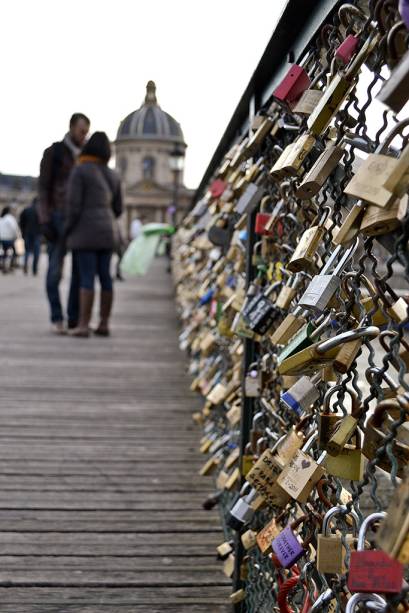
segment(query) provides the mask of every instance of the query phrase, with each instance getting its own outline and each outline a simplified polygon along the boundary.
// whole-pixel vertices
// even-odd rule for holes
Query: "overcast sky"
[[[142,104],[147,80],[156,81],[159,105],[180,122],[188,145],[185,176],[185,182],[190,187],[197,185],[248,81],[262,54],[285,4],[285,0],[168,0],[3,0],[0,5],[1,32],[0,45],[2,84],[0,123],[0,172],[5,173],[37,175],[40,157],[44,148],[64,135],[69,117],[74,111],[82,111],[91,117],[93,130],[105,130],[113,140],[121,119]]]

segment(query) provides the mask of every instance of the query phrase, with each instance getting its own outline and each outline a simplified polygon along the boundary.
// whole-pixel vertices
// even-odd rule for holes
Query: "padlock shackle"
[[[334,507],[333,507],[327,511],[323,519],[322,528],[322,535],[328,536],[329,531],[332,518],[336,515],[340,514],[344,515],[349,515],[352,517],[356,532],[358,529],[359,519],[356,512],[352,509],[348,511],[347,507],[343,505],[339,505]]]
[[[365,337],[374,338],[379,335],[380,331],[379,327],[373,326],[363,326],[365,327],[358,328],[354,330],[350,330],[333,337],[318,344],[315,350],[316,350],[318,354],[323,354],[330,350],[350,341]]]
[[[366,533],[369,527],[373,524],[385,518],[387,514],[386,512],[376,512],[369,515],[363,522],[360,527],[358,536],[357,551],[365,551],[365,541]]]
[[[383,610],[387,603],[382,597],[377,594],[355,593],[348,601],[345,609],[345,613],[354,613],[357,605],[362,602],[367,603],[372,602],[370,603],[379,604],[379,611]]]

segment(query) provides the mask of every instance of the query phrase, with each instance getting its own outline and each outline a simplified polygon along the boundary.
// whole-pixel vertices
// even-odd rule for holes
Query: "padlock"
[[[322,573],[337,574],[345,574],[346,570],[345,561],[346,550],[344,546],[341,534],[331,534],[330,532],[332,519],[337,515],[342,513],[345,517],[346,513],[352,518],[356,534],[358,529],[358,517],[354,510],[348,511],[345,506],[337,506],[328,510],[324,517],[322,527],[322,533],[318,534],[317,545],[317,570]],[[344,535],[345,541],[349,547],[353,542],[353,538]]]
[[[349,34],[341,44],[337,48],[335,51],[335,57],[344,64],[347,65],[355,53],[359,43],[359,38],[355,35]]]
[[[399,297],[390,285],[385,280],[379,279],[375,279],[376,288],[381,299],[386,308],[387,314],[397,323],[401,323],[406,321],[408,317],[408,310],[409,304],[404,297]],[[392,301],[386,296],[387,292],[392,299]]]
[[[289,462],[298,450],[303,446],[304,440],[304,436],[301,430],[302,425],[298,424],[298,426],[292,426],[289,432],[279,439],[275,445],[275,448],[277,456],[281,461],[284,465]]]
[[[314,135],[319,136],[328,128],[329,124],[356,83],[356,77],[366,59],[378,43],[380,36],[377,32],[372,31],[355,57],[352,63],[345,72],[339,72],[334,76],[325,90],[320,102],[314,111],[307,120],[307,127]]]
[[[256,546],[257,542],[256,538],[257,534],[256,532],[250,529],[249,529],[241,535],[241,541],[243,546],[245,550],[248,550]]]
[[[288,314],[270,337],[270,340],[273,345],[279,345],[286,344],[306,323],[306,316],[308,315],[308,311],[303,309],[300,307],[296,307],[293,312]]]
[[[377,546],[390,556],[405,565],[409,563],[409,540],[408,536],[409,526],[409,515],[407,511],[409,504],[409,486],[408,473],[406,472],[402,481],[399,486],[395,489],[385,517],[376,535],[375,541]]]
[[[210,189],[211,196],[216,199],[221,197],[223,193],[227,186],[226,182],[220,179],[215,179],[210,186],[209,191]]]
[[[300,275],[296,274],[297,275],[291,275],[285,285],[283,285],[275,301],[275,306],[280,309],[287,310],[290,306],[291,302],[296,295],[298,286],[301,279]]]
[[[390,75],[388,80],[385,81],[376,98],[381,102],[389,107],[395,113],[399,113],[409,99],[409,50],[402,58]]]
[[[247,482],[270,504],[281,507],[285,506],[289,500],[289,495],[276,484],[277,478],[280,475],[284,465],[278,457],[274,453],[274,448],[265,450],[246,476]]]
[[[313,148],[316,142],[316,138],[312,135],[308,133],[304,133],[286,147],[269,172],[269,176],[273,179],[280,181],[286,176],[296,176],[301,168],[302,164],[307,156]]]
[[[383,611],[387,604],[386,600],[381,597],[375,593],[368,594],[362,593],[358,593],[351,596],[348,601],[345,609],[345,613],[355,613],[358,611],[357,606],[361,604],[367,605],[371,608],[364,607],[367,609],[365,610],[376,611]]]
[[[250,487],[248,483],[245,483],[240,492],[238,500],[232,506],[228,513],[227,520],[227,525],[234,530],[240,531],[252,521],[255,512],[251,503],[255,501],[258,495],[256,490]]]
[[[331,212],[331,208],[326,205],[323,209],[316,225],[312,222],[312,226],[305,230],[299,241],[291,258],[286,267],[289,271],[294,272],[306,271],[314,273],[316,270],[316,258],[319,245],[323,237],[325,230],[325,224]]]
[[[332,396],[343,389],[342,385],[335,385],[327,390],[324,396],[323,403],[323,409],[318,418],[318,448],[321,450],[327,450],[327,445],[337,425],[340,421],[341,415],[331,412],[330,411],[330,404]]]
[[[354,26],[358,26],[354,34],[348,34],[344,40],[340,44],[335,51],[335,58],[345,65],[349,64],[352,58],[356,53],[360,40],[359,38],[366,23],[367,17],[358,7],[351,4],[343,4],[338,11],[338,17],[346,32],[351,31],[351,21]]]
[[[408,206],[408,197],[406,194],[401,197],[394,198],[391,205],[386,208],[381,208],[375,205],[369,205],[366,209],[363,215],[360,226],[360,232],[365,235],[370,236],[377,236],[390,233],[399,228],[406,214]]]
[[[310,346],[319,339],[323,332],[327,329],[331,319],[331,314],[324,319],[320,318],[314,321],[310,321],[303,326],[291,339],[287,344],[280,352],[277,358],[277,364],[280,365],[283,361],[289,357]]]
[[[297,451],[295,455],[285,467],[277,479],[276,484],[282,488],[290,497],[299,502],[306,502],[316,484],[325,473],[325,470],[322,465],[327,453],[324,451],[316,462],[307,452],[317,440],[317,435],[313,435],[307,442],[301,450]]]
[[[262,336],[267,333],[273,324],[278,314],[275,304],[269,299],[269,295],[276,290],[280,283],[274,283],[262,292],[260,292],[246,304],[242,310],[242,315],[244,320],[252,332]]]
[[[350,592],[376,593],[398,593],[402,590],[403,574],[404,569],[403,565],[389,556],[384,552],[380,550],[365,550],[365,539],[368,528],[376,522],[383,520],[386,514],[384,512],[370,514],[362,524],[359,531],[357,551],[351,552],[350,565],[347,584]]]
[[[259,397],[261,392],[260,387],[260,380],[258,371],[257,366],[257,362],[250,365],[247,373],[244,380],[244,392],[246,397],[253,397],[251,398]]]
[[[268,116],[262,117],[258,116],[257,118],[260,119],[260,123],[254,133],[250,138],[245,148],[244,155],[245,159],[251,157],[259,148],[267,136],[270,132],[274,124],[274,119]]]
[[[268,524],[262,528],[262,530],[257,533],[256,540],[258,546],[262,554],[265,555],[271,552],[271,544],[274,538],[276,538],[282,529],[279,525],[278,519],[274,517],[268,522]]]
[[[359,244],[359,239],[356,239],[352,245],[344,251],[339,245],[330,256],[318,275],[314,276],[298,303],[298,306],[310,309],[319,313],[325,309],[337,290],[340,286],[341,282],[340,274],[351,261],[354,254]],[[331,270],[335,265],[333,273],[329,274]]]
[[[295,105],[292,110],[293,113],[308,117],[314,110],[321,99],[323,94],[322,90],[316,89],[312,87],[305,90]]]
[[[299,417],[304,413],[308,413],[313,405],[320,396],[320,392],[317,385],[321,380],[321,373],[318,373],[312,377],[303,376],[289,389],[286,391],[281,393],[280,402],[282,404],[289,410],[295,412]]]
[[[350,481],[359,481],[363,479],[364,465],[364,457],[361,446],[361,437],[359,432],[356,429],[352,436],[356,439],[356,445],[344,444],[339,454],[335,456],[327,454],[323,464],[328,473],[333,476]]]
[[[246,188],[244,192],[239,199],[236,205],[235,210],[239,215],[243,215],[245,213],[250,214],[259,204],[264,194],[264,189],[258,186],[257,183],[250,183]]]
[[[316,195],[320,190],[333,171],[335,170],[341,159],[344,153],[344,149],[338,145],[328,144],[323,152],[322,152],[306,175],[301,183],[297,188],[295,192],[295,197],[302,199],[309,199]]]
[[[266,208],[271,201],[271,196],[266,196],[262,198],[260,206],[260,211],[256,214],[254,230],[256,234],[266,236],[271,236],[275,233],[271,230],[267,230],[266,225],[270,220],[271,214],[266,212]]]
[[[284,528],[272,542],[272,549],[276,556],[282,567],[288,569],[292,567],[302,556],[306,554],[306,547],[308,546],[308,542],[301,543],[297,535],[293,531],[308,518],[305,514],[289,525]]]
[[[379,457],[379,449],[383,446],[385,434],[382,430],[382,425],[388,411],[396,409],[396,403],[386,400],[378,403],[373,415],[368,418],[365,427],[365,432],[363,448],[363,453],[370,461],[377,457],[376,465],[387,472],[391,472],[392,466],[388,455],[385,450],[383,455]],[[390,443],[391,451],[397,463],[397,476],[402,478],[404,476],[406,467],[409,462],[409,447],[396,439]]]
[[[379,335],[380,329],[375,326],[365,326],[363,327],[354,329],[333,337],[327,340],[318,342],[302,350],[286,359],[278,366],[278,370],[281,375],[285,374],[294,375],[314,373],[324,365],[333,362],[339,350],[339,346],[345,343],[361,337],[373,338]]]
[[[224,561],[234,550],[234,542],[235,541],[231,540],[225,542],[218,546],[216,550],[217,552],[217,558],[220,560]]]
[[[307,72],[301,65],[293,64],[288,71],[285,77],[275,89],[273,92],[273,96],[279,103],[284,105],[288,110],[292,110],[296,103],[303,93],[310,85],[311,82]]]

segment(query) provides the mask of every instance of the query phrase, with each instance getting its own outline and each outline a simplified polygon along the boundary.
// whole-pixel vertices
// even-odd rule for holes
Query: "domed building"
[[[176,219],[181,220],[190,204],[194,192],[183,185],[183,159],[187,147],[180,124],[170,115],[161,109],[157,102],[155,82],[148,81],[145,99],[141,107],[128,115],[120,124],[115,142],[116,168],[121,177],[125,203],[125,222],[128,230],[132,219],[144,216],[145,223],[150,221],[163,222],[171,221],[176,202]]]

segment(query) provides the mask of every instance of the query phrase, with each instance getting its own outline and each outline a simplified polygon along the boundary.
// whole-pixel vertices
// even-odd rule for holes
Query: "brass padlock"
[[[325,206],[322,211],[322,213],[316,225],[314,225],[314,219],[312,227],[307,228],[302,235],[288,264],[286,268],[292,272],[298,272],[303,271],[315,273],[316,271],[316,263],[317,251],[325,231],[325,224],[331,212],[331,207]]]
[[[394,198],[391,205],[386,208],[381,208],[375,205],[369,205],[366,209],[361,221],[360,231],[367,236],[377,236],[390,233],[399,228],[406,214],[408,205],[408,197],[406,194],[401,197]]]
[[[343,148],[337,145],[329,144],[321,154],[306,175],[301,183],[295,191],[295,197],[302,199],[310,199],[318,193],[328,178],[335,169],[343,156],[344,150]]]
[[[337,515],[342,513],[343,517],[348,512],[346,506],[337,506],[328,510],[324,517],[322,527],[322,533],[318,534],[317,545],[317,560],[316,562],[318,571],[325,574],[345,574],[346,570],[345,562],[346,550],[343,544],[341,534],[330,534],[330,525],[333,518]],[[355,511],[351,510],[348,514],[352,517],[356,535],[359,521]],[[354,538],[343,536],[349,546],[353,544]]]
[[[307,442],[302,449],[297,451],[295,455],[285,467],[277,479],[277,485],[283,489],[290,497],[299,502],[306,503],[313,489],[317,483],[325,473],[325,469],[322,465],[328,452],[323,452],[316,462],[307,452],[316,441],[318,435],[313,435]]]

